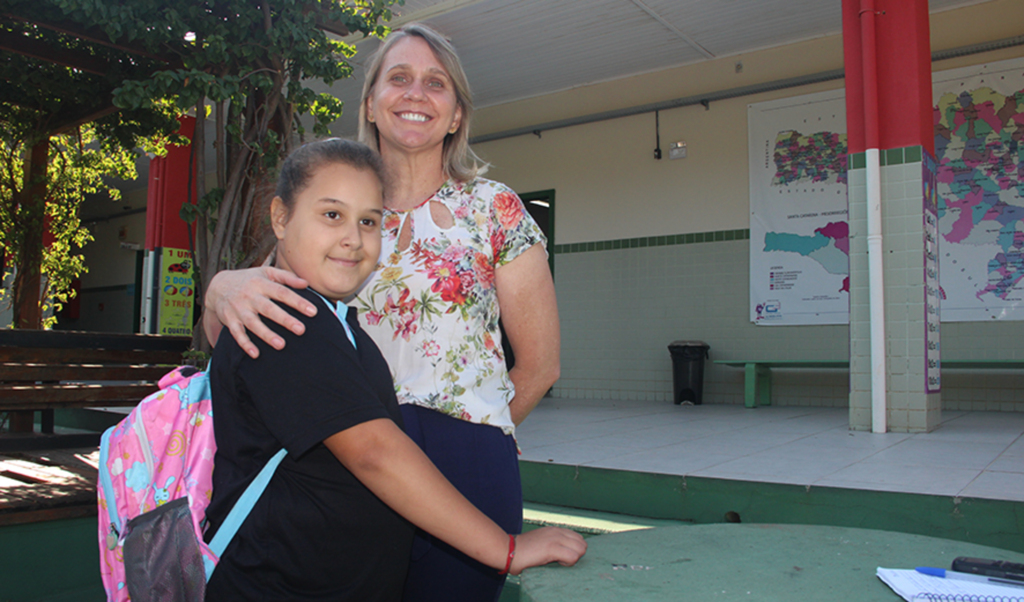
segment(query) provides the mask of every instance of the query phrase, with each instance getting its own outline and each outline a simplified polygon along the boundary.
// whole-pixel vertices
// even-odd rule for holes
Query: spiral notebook
[[[896,593],[908,602],[945,601],[950,602],[1024,602],[1024,587],[1004,586],[980,582],[941,578],[922,574],[912,569],[890,569],[878,567],[876,572],[877,576]]]

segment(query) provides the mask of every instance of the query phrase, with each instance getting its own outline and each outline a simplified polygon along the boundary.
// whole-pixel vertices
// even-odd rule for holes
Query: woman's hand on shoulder
[[[287,287],[305,288],[308,284],[305,280],[288,271],[265,266],[241,270],[224,270],[214,276],[205,295],[204,327],[209,341],[215,345],[222,328],[226,326],[240,347],[253,358],[259,357],[258,349],[248,336],[246,329],[278,351],[284,347],[285,341],[264,323],[260,315],[279,324],[298,335],[304,334],[304,325],[275,302],[279,301],[308,316],[316,315],[317,307]]]
[[[511,574],[517,575],[527,568],[555,562],[565,566],[573,566],[586,553],[587,543],[579,533],[567,529],[555,527],[543,527],[516,536],[516,547],[515,554],[510,571]]]

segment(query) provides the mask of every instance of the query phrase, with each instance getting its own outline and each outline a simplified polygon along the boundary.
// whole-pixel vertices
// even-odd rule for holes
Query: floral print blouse
[[[500,316],[494,271],[537,243],[545,243],[545,238],[517,195],[505,185],[478,177],[464,184],[450,179],[428,200],[409,211],[384,210],[381,255],[377,270],[352,304],[359,308],[361,324],[383,353],[391,368],[399,402],[419,405],[468,421],[500,427],[507,435],[515,432],[508,405],[515,393],[505,366],[498,323]],[[432,219],[430,201],[442,203],[455,219],[452,227],[443,230]],[[412,243],[404,251],[396,248],[405,220],[411,220]]]

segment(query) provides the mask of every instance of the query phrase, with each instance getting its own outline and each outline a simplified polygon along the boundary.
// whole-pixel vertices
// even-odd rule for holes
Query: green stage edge
[[[3,576],[0,580],[0,602],[44,601],[49,602],[102,602],[106,599],[99,576],[98,530],[96,516],[81,518],[65,519],[5,526],[0,527],[0,565]]]
[[[525,501],[529,502],[700,524],[728,522],[810,524],[865,528],[924,535],[1024,552],[1024,503],[1010,501],[752,482],[648,473],[520,461]]]

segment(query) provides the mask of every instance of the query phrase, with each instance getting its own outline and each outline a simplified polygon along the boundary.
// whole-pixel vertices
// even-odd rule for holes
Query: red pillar
[[[930,43],[928,0],[843,0],[843,33],[848,143],[849,153],[865,152],[868,139],[866,109],[870,107],[871,91],[877,102],[878,148],[887,149],[921,145],[934,156]],[[864,63],[864,20],[873,3],[875,52],[877,77],[872,80],[865,77],[870,70]]]
[[[934,151],[928,0],[843,0],[843,34],[846,93],[850,226],[850,402],[851,428],[862,430],[915,432],[930,431],[940,422],[941,402],[931,349],[938,349],[937,300],[926,282],[926,274],[934,274],[934,256],[925,242],[935,239],[931,229],[936,222],[924,194]]]
[[[172,146],[168,148],[165,156],[150,160],[147,207],[146,242],[147,260],[141,284],[144,332],[163,334],[186,334],[191,332],[194,286],[191,281],[190,251],[192,247],[189,226],[180,216],[182,205],[187,202],[196,202],[196,171],[191,155],[191,146]],[[195,131],[196,118],[183,116],[178,133],[191,140]]]
[[[193,167],[193,177],[189,179],[190,147],[172,145],[165,156],[151,159],[149,169],[146,236],[145,247],[148,250],[165,247],[184,249],[190,248],[187,224],[180,218],[181,205],[189,198],[189,183],[191,182],[191,199],[194,204],[196,192],[195,171]],[[182,117],[179,133],[188,138],[192,138],[196,121],[194,117]]]

